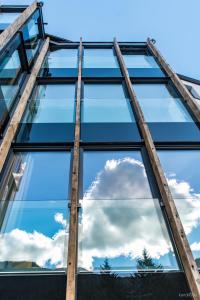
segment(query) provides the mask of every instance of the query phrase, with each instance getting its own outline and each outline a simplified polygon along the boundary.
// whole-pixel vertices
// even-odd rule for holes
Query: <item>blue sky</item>
[[[46,28],[49,33],[55,34],[73,40],[78,40],[81,35],[86,40],[96,41],[99,40],[106,41],[111,40],[115,36],[122,41],[144,41],[148,37],[153,37],[157,42],[157,46],[176,72],[198,79],[200,79],[200,61],[199,57],[200,49],[199,21],[200,0],[150,0],[103,0],[99,1],[87,0],[76,0],[70,1],[62,0],[56,1],[44,0],[44,20],[49,22]],[[3,4],[27,4],[33,2],[28,0],[3,0]]]

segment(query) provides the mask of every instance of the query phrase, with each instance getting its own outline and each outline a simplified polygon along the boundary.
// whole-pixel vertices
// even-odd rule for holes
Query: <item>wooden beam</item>
[[[161,54],[156,48],[152,41],[148,38],[147,40],[147,44],[150,51],[158,61],[163,69],[170,78],[177,89],[183,98],[184,101],[194,115],[197,121],[200,122],[200,109],[196,102],[193,99],[193,98],[181,80],[178,76],[167,63],[164,58]]]
[[[0,49],[2,49],[7,43],[20,29],[24,24],[37,8],[37,1],[35,1],[21,13],[14,22],[7,27],[0,35]]]
[[[78,200],[79,177],[79,169],[80,151],[79,147],[80,143],[80,120],[81,98],[81,91],[82,69],[82,37],[80,40],[79,53],[78,74],[78,78],[76,98],[76,121],[75,130],[74,151],[73,155],[72,178],[71,200],[70,211],[70,219],[69,236],[68,251],[67,274],[66,299],[69,300],[75,300],[76,296],[76,278],[77,256],[77,246],[78,224],[78,206],[79,198]]]
[[[119,46],[115,38],[114,40],[114,46],[121,69],[124,76],[127,87],[137,118],[139,127],[141,131],[149,157],[151,164],[163,202],[165,206],[166,211],[173,233],[176,245],[178,249],[181,260],[184,268],[188,283],[192,293],[192,295],[195,300],[200,299],[200,277],[197,266],[195,261],[190,247],[182,224],[177,210],[171,193],[160,162],[157,154],[155,146],[148,127],[146,123],[141,109],[132,85],[127,68],[126,68],[122,54]]]
[[[36,81],[37,76],[49,47],[49,38],[47,38],[43,45],[43,46],[32,70],[25,87],[22,94],[15,111],[7,129],[4,137],[2,142],[0,146],[0,172],[1,172],[12,142],[17,130],[28,101]]]

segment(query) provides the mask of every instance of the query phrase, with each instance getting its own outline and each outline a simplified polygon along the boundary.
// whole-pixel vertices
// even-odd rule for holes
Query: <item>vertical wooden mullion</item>
[[[66,297],[67,300],[75,300],[76,296],[76,278],[77,256],[77,246],[78,224],[78,203],[79,173],[80,149],[80,120],[81,98],[81,91],[82,69],[82,37],[80,40],[79,52],[78,71],[78,79],[76,95],[76,117],[75,132],[74,149],[73,153],[72,174],[71,201],[70,208],[70,219],[69,236],[68,251],[67,274]]]
[[[147,151],[152,168],[157,182],[158,187],[164,203],[166,211],[169,221],[179,253],[184,269],[190,289],[191,289],[192,295],[195,300],[200,299],[200,277],[197,265],[194,258],[185,233],[184,229],[177,210],[169,187],[159,160],[153,140],[147,124],[144,117],[140,106],[135,93],[133,89],[129,74],[127,69],[119,46],[115,38],[114,41],[114,46],[121,69],[122,73],[124,77],[135,112],[137,117],[138,125],[141,131],[142,137],[144,140]]]

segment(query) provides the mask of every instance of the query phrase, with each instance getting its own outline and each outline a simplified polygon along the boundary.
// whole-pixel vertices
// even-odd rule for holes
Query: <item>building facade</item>
[[[5,300],[16,299],[88,300],[159,299],[200,299],[200,188],[199,184],[200,166],[200,109],[198,101],[198,86],[195,94],[192,88],[194,82],[185,77],[176,75],[156,48],[154,41],[149,39],[145,42],[94,42],[83,41],[75,42],[47,34],[44,29],[41,3],[34,2],[31,6],[1,6],[0,11],[0,151],[0,227],[0,298]]]

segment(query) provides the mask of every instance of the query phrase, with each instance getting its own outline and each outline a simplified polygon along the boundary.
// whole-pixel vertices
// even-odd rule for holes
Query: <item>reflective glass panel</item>
[[[85,77],[121,77],[121,72],[118,63],[117,58],[114,54],[114,53],[113,49],[86,49],[88,48],[84,49],[83,58],[83,65],[82,76]]]
[[[57,269],[63,269],[66,265],[66,254],[68,233],[69,213],[67,210],[70,161],[70,152],[51,152],[22,152],[16,153],[14,162],[6,180],[7,181],[2,198],[0,209],[1,230],[0,237],[0,243],[1,247],[0,254],[0,271],[45,271]]]
[[[78,56],[78,50],[76,49],[62,49],[54,51],[48,53],[44,66],[46,68],[77,68],[78,63],[78,59],[77,54]]]
[[[39,15],[39,11],[36,11],[32,16],[29,21],[25,24],[22,30],[25,44],[25,48],[28,60],[29,61],[31,61],[34,57],[38,49],[39,45],[39,32],[38,25],[40,21]]]
[[[200,269],[200,187],[199,183],[200,171],[200,150],[160,150],[158,153],[160,159],[167,178],[167,180],[182,222],[194,256],[198,266]]]
[[[149,122],[192,122],[192,119],[181,100],[170,85],[162,84],[134,84],[133,88],[135,91],[146,121]]]
[[[9,25],[15,21],[20,14],[20,13],[15,12],[11,13],[5,12],[0,12],[0,30],[4,30]]]
[[[128,54],[124,54],[123,57],[127,68],[159,68],[158,64],[157,63],[153,57],[148,55]]]
[[[200,133],[199,128],[193,119],[182,100],[179,96],[176,91],[173,87],[171,83],[167,84],[134,84],[133,87],[142,110],[146,121],[147,122],[153,138],[155,141],[166,142],[194,142],[200,140]]]
[[[84,56],[83,67],[86,68],[119,68],[118,64],[117,59],[113,52],[113,49],[84,49]]]
[[[35,90],[32,98],[28,105],[23,119],[21,125],[20,131],[18,135],[17,142],[57,142],[68,141],[73,140],[74,136],[75,100],[75,84],[50,84],[48,85],[38,85]]]
[[[142,270],[169,270],[178,268],[168,233],[161,211],[158,200],[153,198],[151,193],[147,176],[140,152],[141,151],[108,151],[94,152],[84,151],[83,178],[83,188],[84,194],[81,203],[82,209],[79,220],[79,272],[91,272],[115,274],[122,272],[129,273]]]
[[[130,102],[130,100],[126,96],[122,84],[84,84],[84,97],[81,103],[81,136],[82,140],[90,142],[95,141],[99,142],[114,141],[118,142],[121,141],[139,141],[141,140],[140,136],[135,120]]]
[[[17,94],[19,90],[20,81],[22,77],[22,71],[20,59],[18,50],[13,51],[15,52],[8,52],[3,58],[0,64],[0,131],[2,131],[6,124],[9,119],[9,114],[12,106],[16,98]]]
[[[131,107],[129,99],[126,98],[121,84],[84,84],[84,98],[82,108],[82,122],[124,122],[126,123],[134,121],[133,113]]]
[[[77,48],[75,49],[61,49],[49,52],[48,53],[43,65],[41,69],[40,76],[51,77],[77,77],[78,75],[78,50]]]

